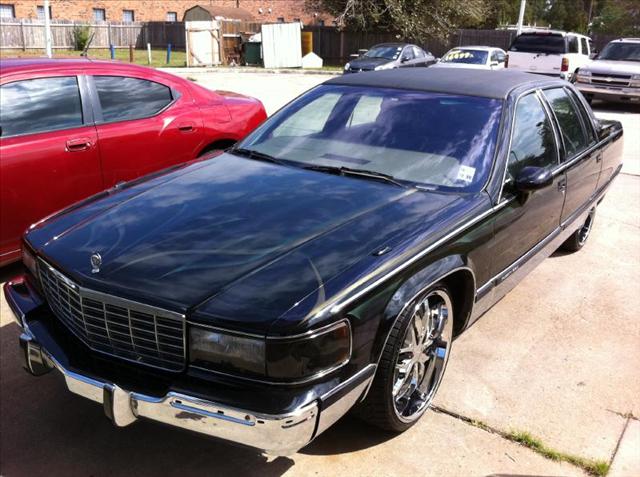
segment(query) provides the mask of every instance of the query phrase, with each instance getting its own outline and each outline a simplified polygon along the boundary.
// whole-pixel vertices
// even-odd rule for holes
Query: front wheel
[[[570,236],[561,246],[562,249],[569,252],[575,252],[580,250],[585,244],[591,232],[595,218],[596,210],[594,206],[590,211],[583,225]]]
[[[438,284],[411,301],[396,321],[385,345],[376,376],[366,400],[355,410],[357,414],[366,421],[387,430],[402,432],[415,424],[424,413],[433,399],[443,377],[449,357],[453,335],[453,312],[451,296],[444,284]]]

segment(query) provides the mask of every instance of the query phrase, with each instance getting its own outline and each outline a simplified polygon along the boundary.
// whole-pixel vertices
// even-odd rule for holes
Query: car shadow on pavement
[[[0,475],[14,476],[29,475],[99,476],[106,475],[166,476],[203,475],[243,475],[280,476],[295,464],[293,459],[285,457],[268,459],[256,451],[148,421],[141,421],[124,428],[115,428],[95,403],[70,393],[59,374],[53,372],[41,377],[32,377],[23,370],[18,342],[19,328],[14,322],[0,327],[0,457]],[[393,436],[370,427],[351,417],[346,417],[301,452],[313,455],[327,455],[353,451],[377,444]]]

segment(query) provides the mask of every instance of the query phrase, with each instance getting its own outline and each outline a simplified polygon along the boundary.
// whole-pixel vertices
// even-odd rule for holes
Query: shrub
[[[84,50],[88,43],[90,38],[90,27],[86,25],[76,25],[73,29],[73,35],[75,47],[76,50]]]

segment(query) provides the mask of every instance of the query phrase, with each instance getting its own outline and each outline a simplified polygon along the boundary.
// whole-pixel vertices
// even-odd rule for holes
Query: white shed
[[[298,21],[293,23],[279,23],[262,25],[261,35],[262,39],[263,62],[265,68],[297,68],[302,66],[301,29],[301,25]]]

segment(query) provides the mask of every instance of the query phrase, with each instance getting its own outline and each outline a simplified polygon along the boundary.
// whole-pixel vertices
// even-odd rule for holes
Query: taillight
[[[504,67],[507,68],[508,68],[509,58],[509,56],[508,53],[505,57]]]
[[[561,68],[561,72],[567,72],[569,69],[569,62],[568,58],[564,57],[562,59]]]

